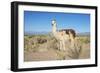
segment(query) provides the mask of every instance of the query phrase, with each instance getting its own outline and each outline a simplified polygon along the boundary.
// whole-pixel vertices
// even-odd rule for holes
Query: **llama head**
[[[52,26],[56,26],[56,20],[54,18],[52,21]]]

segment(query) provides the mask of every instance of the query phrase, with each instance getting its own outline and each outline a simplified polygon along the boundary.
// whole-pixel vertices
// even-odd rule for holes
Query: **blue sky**
[[[67,13],[53,12],[43,12],[29,11],[24,11],[24,31],[27,32],[51,32],[52,30],[51,20],[54,19],[56,19],[57,24],[57,28],[58,30],[61,29],[74,29],[77,33],[84,32],[90,32],[90,14],[86,14],[80,13],[81,14],[77,13]]]

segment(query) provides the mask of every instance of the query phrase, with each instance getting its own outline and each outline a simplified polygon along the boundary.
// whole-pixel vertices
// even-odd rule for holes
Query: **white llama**
[[[71,41],[69,42],[72,44],[68,45],[74,48],[75,35],[76,35],[75,31],[72,29],[67,29],[57,30],[57,24],[55,19],[53,20],[52,21],[52,31],[53,35],[59,42],[59,48],[57,49],[65,51],[66,49],[65,45],[66,47],[66,42],[67,42]]]

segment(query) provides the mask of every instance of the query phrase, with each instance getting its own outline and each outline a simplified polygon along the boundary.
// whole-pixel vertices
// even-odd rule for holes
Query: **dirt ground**
[[[54,39],[53,40],[45,41],[47,43],[43,43],[43,40],[42,43],[44,44],[38,44],[37,48],[35,45],[35,50],[33,45],[32,48],[28,48],[28,50],[25,50],[24,53],[24,61],[28,61],[26,62],[33,61],[40,61],[55,60],[65,60],[80,59],[85,59],[90,58],[90,43],[82,43],[82,42],[77,40],[74,48],[67,47],[71,44],[67,43],[66,45],[66,49],[67,50],[63,51],[57,49],[57,44]],[[33,43],[32,41],[31,43]]]

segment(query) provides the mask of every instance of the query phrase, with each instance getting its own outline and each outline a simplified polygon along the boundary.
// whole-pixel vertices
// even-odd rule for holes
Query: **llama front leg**
[[[60,41],[60,45],[59,50],[61,50],[65,51],[66,50],[65,43],[64,41]]]
[[[62,41],[63,49],[64,52],[66,50],[65,41]]]
[[[62,50],[63,48],[62,41],[60,41],[60,45],[59,50]]]

